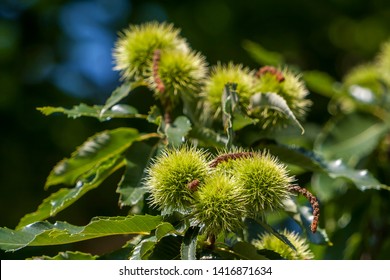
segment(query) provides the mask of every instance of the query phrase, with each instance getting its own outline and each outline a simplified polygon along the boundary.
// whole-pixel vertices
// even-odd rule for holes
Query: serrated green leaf
[[[31,259],[36,260],[95,260],[99,257],[97,255],[93,255],[88,253],[79,252],[79,251],[74,252],[70,251],[65,251],[67,252],[60,252],[55,256],[52,257],[48,256],[44,256],[34,257]]]
[[[226,147],[228,141],[226,137],[226,136],[218,134],[218,133],[211,129],[197,125],[195,125],[191,130],[189,133],[191,137],[195,138],[199,140],[207,146],[213,146],[216,148],[222,148]]]
[[[137,215],[139,216],[99,217],[93,218],[90,223],[85,226],[77,226],[64,222],[57,222],[54,224],[47,222],[37,222],[26,226],[18,230],[13,230],[6,228],[0,228],[0,249],[8,251],[14,251],[27,246],[40,246],[66,244],[100,237],[125,234],[134,234],[147,235],[160,224],[162,220],[161,216]]]
[[[224,90],[222,96],[222,106],[223,116],[222,114],[224,128],[226,132],[228,141],[226,145],[226,148],[230,149],[232,147],[233,143],[234,134],[233,125],[233,114],[235,113],[237,105],[238,105],[238,95],[236,90],[237,88],[237,84],[233,83],[229,83],[225,85]]]
[[[250,104],[249,106],[250,110],[255,112],[264,108],[268,108],[279,111],[284,114],[286,118],[290,120],[301,129],[302,134],[304,133],[304,129],[291,110],[288,105],[285,99],[281,96],[275,93],[269,92],[271,93],[257,93],[250,97]]]
[[[145,193],[147,192],[147,188],[143,186],[142,181],[145,176],[145,170],[149,163],[155,152],[155,148],[142,142],[135,142],[128,150],[125,155],[126,159],[126,168],[116,191],[116,192],[120,194],[119,202],[120,206],[131,206],[135,205],[143,198]]]
[[[153,249],[156,244],[157,241],[155,236],[151,236],[143,240],[137,245],[136,245],[130,258],[130,260],[144,260],[148,259],[148,258],[152,252]]]
[[[345,179],[341,178],[336,178],[334,179],[330,177],[325,173],[314,173],[311,179],[311,187],[316,196],[321,202],[325,204],[337,196],[342,195],[346,191],[348,187],[348,183]]]
[[[185,140],[185,138],[191,129],[192,128],[190,120],[185,116],[180,116],[175,119],[175,120],[172,125],[168,125],[165,132],[169,143],[171,146],[176,147],[180,146]]]
[[[359,189],[363,191],[369,189],[381,189],[390,190],[390,187],[380,183],[368,170],[360,170],[352,168],[347,165],[340,159],[338,160],[328,161],[317,154],[302,148],[295,147],[284,145],[268,145],[264,146],[273,154],[277,156],[282,161],[299,166],[313,172],[321,172],[334,179],[340,178],[348,181],[354,184]]]
[[[156,106],[155,105],[151,107],[149,113],[148,111],[148,115],[147,119],[149,122],[157,125],[160,126],[162,121],[162,117],[160,109]]]
[[[122,157],[116,157],[108,159],[95,169],[93,169],[85,175],[79,180],[74,188],[63,188],[52,194],[41,203],[36,211],[28,214],[23,217],[18,224],[17,229],[21,228],[31,223],[44,220],[57,214],[68,207],[88,192],[97,187],[109,176],[124,165],[124,161]]]
[[[369,189],[374,189],[378,190],[382,189],[386,190],[390,190],[389,186],[382,184],[367,170],[357,170],[349,167],[341,160],[330,161],[326,166],[326,174],[332,178],[343,178],[353,183],[359,190],[363,191]]]
[[[155,235],[157,240],[158,241],[169,234],[175,233],[173,234],[176,234],[177,233],[175,228],[172,224],[167,222],[164,222],[160,224],[156,229]]]
[[[265,222],[262,221],[258,219],[255,221],[266,231],[272,234],[295,251],[297,251],[296,250],[295,246],[291,243],[289,239],[282,234],[280,233],[271,226]]]
[[[154,253],[155,248],[160,241],[169,236],[175,235],[176,231],[172,224],[167,222],[163,222],[156,227],[155,235],[144,239],[140,243],[136,245],[130,258],[132,260],[143,260],[150,259],[153,253],[156,258],[156,254],[160,254],[160,259],[164,259],[161,254],[161,252]],[[161,244],[159,250],[161,250]]]
[[[98,119],[101,121],[109,120],[113,118],[141,118],[145,119],[147,116],[138,114],[137,109],[133,107],[126,104],[119,104],[115,105],[110,109],[102,113],[103,106],[98,105],[90,106],[82,103],[75,106],[70,109],[68,109],[61,107],[52,107],[48,106],[44,107],[38,107],[37,109],[45,115],[50,115],[56,113],[61,113],[67,115],[67,117],[75,119],[81,117],[93,117]]]
[[[315,172],[320,172],[324,171],[325,167],[325,163],[321,157],[309,150],[304,149],[300,147],[278,144],[271,144],[263,146],[271,152],[269,153],[276,155],[281,161]]]
[[[144,197],[148,190],[147,188],[142,186],[137,186],[139,187],[129,187],[123,188],[117,191],[120,195],[119,201],[119,205],[120,207],[137,205]],[[129,175],[125,175],[123,176],[127,176]]]
[[[282,55],[281,54],[276,52],[272,52],[267,50],[259,44],[248,40],[246,40],[242,43],[243,47],[254,60],[261,65],[268,65],[279,66],[284,64],[284,60]]]
[[[172,235],[167,235],[158,241],[155,245],[152,252],[148,258],[148,259],[153,260],[176,260],[180,259],[180,249],[182,242],[183,237],[182,236]]]
[[[126,83],[120,86],[113,91],[111,95],[107,100],[103,107],[102,108],[100,114],[101,114],[100,118],[101,117],[110,109],[119,102],[126,97],[127,97],[131,90],[133,90],[138,87],[144,84],[140,82],[136,82],[134,83]]]
[[[234,131],[236,131],[240,130],[249,125],[256,124],[258,120],[250,118],[240,112],[237,112],[234,114],[232,127]]]
[[[357,164],[360,159],[372,153],[372,152],[377,146],[379,142],[389,129],[388,125],[382,122],[378,119],[370,115],[355,113],[353,114],[345,115],[341,118],[335,120],[331,120],[325,127],[324,131],[320,135],[316,141],[314,147],[314,151],[319,154],[328,159],[341,159],[349,164],[353,166]]]
[[[113,106],[103,114],[108,114],[106,113],[108,112],[114,116],[112,117],[129,116],[136,115],[138,114],[138,110],[134,107],[127,104],[117,104]],[[107,118],[111,117],[110,115],[106,115]],[[102,116],[105,117],[104,115]]]
[[[91,137],[79,147],[77,149],[70,157],[63,160],[56,165],[48,176],[45,186],[47,188],[54,185],[61,184],[74,185],[80,178],[82,176],[91,170],[98,167],[100,164],[108,159],[118,155],[125,151],[139,136],[137,130],[130,128],[118,128],[118,129],[103,131]]]
[[[200,229],[199,227],[190,227],[186,232],[183,239],[183,243],[181,245],[181,251],[180,249],[181,255],[181,259],[184,260],[196,260],[196,254],[197,240]]]

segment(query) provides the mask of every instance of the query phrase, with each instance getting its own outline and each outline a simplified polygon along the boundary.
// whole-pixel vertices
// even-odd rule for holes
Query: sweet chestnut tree
[[[91,117],[106,123],[115,118],[133,118],[149,124],[144,130],[130,127],[119,127],[92,135],[69,156],[56,164],[48,176],[44,189],[51,190],[53,186],[62,186],[42,201],[35,212],[26,214],[15,229],[0,228],[0,248],[8,253],[29,246],[41,246],[65,244],[112,235],[127,235],[128,242],[110,254],[94,255],[84,252],[60,252],[54,256],[31,256],[43,259],[87,259],[116,258],[137,260],[142,259],[311,259],[320,257],[313,248],[332,245],[335,215],[331,210],[332,198],[342,197],[347,188],[361,192],[368,189],[378,192],[386,192],[390,188],[375,177],[388,163],[390,116],[390,43],[384,44],[380,53],[374,61],[351,70],[342,82],[336,82],[327,75],[317,71],[300,72],[297,67],[280,63],[265,66],[260,58],[267,54],[253,42],[245,47],[262,65],[257,70],[231,62],[220,62],[216,65],[208,65],[206,58],[199,52],[192,49],[188,42],[172,24],[151,22],[139,25],[131,25],[120,34],[113,51],[114,69],[120,72],[120,84],[103,105],[80,104],[72,108],[52,107],[37,108],[45,115],[60,113],[72,118]],[[58,213],[71,206],[84,195],[96,188],[115,172],[121,172],[122,176],[117,186],[120,207],[128,209],[128,216],[92,217],[89,223],[83,226],[77,226],[64,221],[51,222]],[[330,109],[333,115],[325,128],[315,128],[304,120],[314,102],[310,100],[309,89],[330,99]],[[139,112],[136,104],[126,103],[126,97],[133,94],[151,94],[154,102],[146,114]],[[367,156],[380,154],[378,167],[369,169]]]

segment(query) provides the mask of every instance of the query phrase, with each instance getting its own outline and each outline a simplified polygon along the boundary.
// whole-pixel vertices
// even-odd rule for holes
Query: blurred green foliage
[[[182,35],[188,39],[192,47],[202,52],[210,63],[234,61],[255,68],[259,65],[248,50],[248,42],[253,42],[274,53],[274,61],[283,58],[286,63],[303,71],[317,70],[322,72],[310,72],[312,77],[321,79],[313,84],[326,87],[313,88],[310,95],[313,105],[307,120],[314,130],[306,129],[306,139],[312,140],[302,144],[331,156],[332,148],[326,149],[340,135],[329,135],[325,129],[322,140],[313,141],[319,128],[340,124],[350,129],[347,134],[355,136],[360,132],[352,130],[354,125],[363,123],[367,129],[377,128],[373,131],[379,145],[367,143],[371,138],[357,138],[368,147],[356,160],[353,153],[344,155],[352,166],[369,168],[383,184],[390,185],[389,168],[389,137],[372,114],[364,108],[353,114],[348,111],[338,111],[339,106],[350,108],[351,102],[333,99],[333,85],[342,80],[346,73],[356,65],[373,59],[381,43],[390,38],[390,2],[383,0],[365,1],[361,0],[295,1],[280,0],[272,1],[224,1],[220,0],[178,1],[105,0],[91,1],[5,0],[0,3],[0,118],[3,130],[0,135],[0,193],[0,225],[14,228],[25,213],[32,212],[47,194],[42,188],[53,165],[71,152],[88,137],[98,131],[123,125],[138,127],[146,124],[133,120],[118,120],[106,123],[84,118],[71,121],[63,117],[46,118],[35,108],[48,105],[70,107],[81,102],[101,105],[118,83],[118,74],[111,70],[111,50],[118,31],[132,23],[139,23],[151,20],[167,21],[182,29]],[[315,179],[334,187],[318,195],[326,204],[323,216],[329,219],[325,222],[334,246],[326,249],[322,247],[314,248],[320,257],[335,259],[390,258],[389,217],[390,197],[388,192],[371,190],[364,192],[348,187],[342,182],[318,175]],[[103,187],[84,197],[82,201],[57,216],[57,220],[66,220],[74,224],[86,224],[92,216],[102,215],[107,216],[126,213],[117,207],[118,196],[114,191],[119,175],[104,182]],[[39,248],[8,255],[0,253],[3,258],[17,258],[39,254]],[[70,250],[83,249],[93,253],[108,248],[94,248],[85,243],[65,247]],[[141,105],[137,109],[142,113],[149,109],[146,102],[135,99],[131,102]]]

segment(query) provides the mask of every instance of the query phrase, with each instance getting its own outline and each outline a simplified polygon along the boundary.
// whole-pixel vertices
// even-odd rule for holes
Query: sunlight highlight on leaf
[[[124,234],[136,234],[147,235],[161,223],[161,216],[157,216],[141,215],[143,216],[109,217],[95,217],[85,226],[75,226],[65,222],[57,222],[54,224],[47,222],[39,222],[28,225],[18,230],[13,230],[6,228],[0,228],[0,249],[8,251],[14,251],[27,246],[40,246],[66,244],[100,237]]]
[[[279,95],[271,92],[272,93],[257,93],[253,95],[250,99],[250,106],[249,108],[251,111],[262,110],[266,108],[272,109],[278,111],[282,113],[296,125],[301,129],[302,134],[304,134],[304,129],[293,113],[289,107],[285,99]]]
[[[51,186],[59,184],[73,185],[76,184],[77,180],[92,169],[98,168],[100,164],[108,159],[118,155],[125,151],[139,136],[137,130],[130,128],[119,128],[114,130],[99,132],[101,133],[96,134],[85,141],[76,151],[72,153],[71,157],[63,160],[56,165],[48,176],[45,186],[46,189]]]
[[[96,188],[109,176],[124,165],[124,161],[122,157],[116,157],[108,159],[95,169],[93,169],[79,180],[74,188],[62,188],[45,199],[43,201],[35,212],[25,215],[20,221],[17,227],[19,229],[34,222],[41,221],[54,216],[75,202],[88,192]]]

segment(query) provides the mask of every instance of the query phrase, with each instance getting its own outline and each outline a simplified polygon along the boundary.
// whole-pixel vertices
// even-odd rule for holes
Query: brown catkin
[[[229,160],[234,160],[244,158],[252,157],[256,154],[253,152],[236,152],[238,153],[233,153],[223,154],[215,158],[209,165],[212,168],[214,168],[219,164],[223,162],[225,162]]]
[[[285,80],[284,75],[280,72],[282,71],[277,70],[275,67],[271,66],[263,66],[265,67],[261,67],[256,73],[256,77],[260,77],[266,73],[270,73],[270,74],[274,75],[279,82],[280,83],[284,81]]]
[[[160,77],[158,72],[159,68],[159,64],[161,56],[161,51],[158,49],[156,49],[153,54],[153,59],[152,72],[154,81],[156,85],[156,90],[157,88],[158,93],[163,93],[165,90],[165,86]]]
[[[302,187],[295,185],[289,187],[290,191],[296,192],[302,194],[310,203],[313,209],[313,219],[311,225],[311,230],[314,234],[317,230],[317,228],[319,220],[320,210],[318,201],[316,197],[306,189]]]

